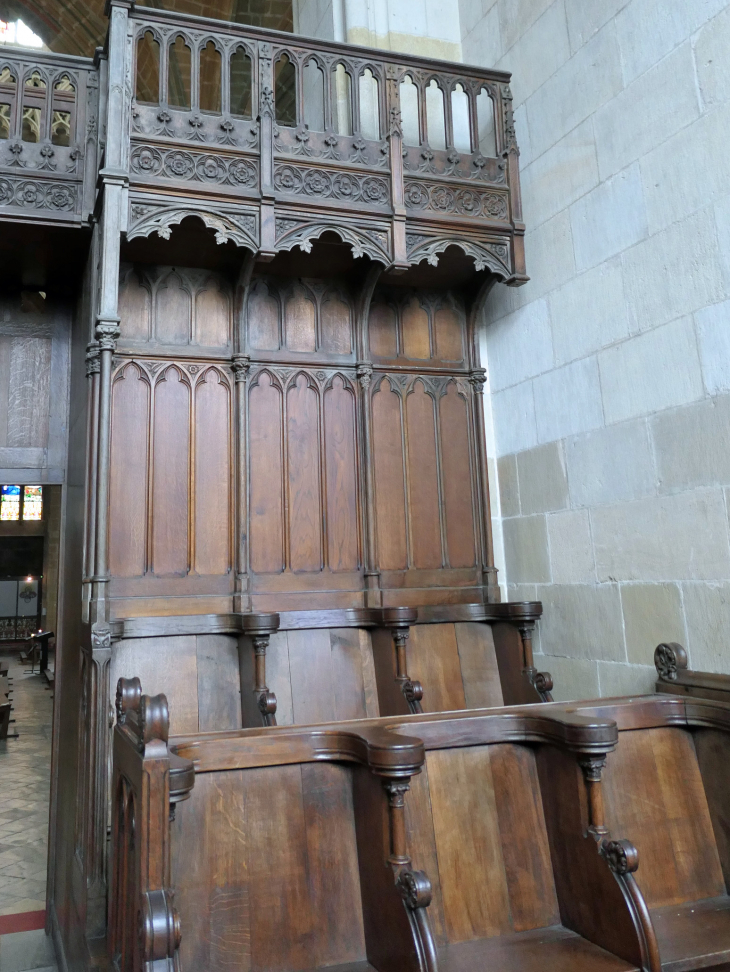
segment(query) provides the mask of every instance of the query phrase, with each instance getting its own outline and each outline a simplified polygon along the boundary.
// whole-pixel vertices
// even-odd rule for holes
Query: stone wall
[[[455,61],[461,60],[461,39],[458,0],[360,0],[294,0],[294,30],[299,33],[387,50],[392,50]]]
[[[504,579],[509,597],[543,600],[539,665],[554,673],[558,698],[646,691],[653,685],[652,649],[661,640],[678,640],[688,647],[692,668],[730,672],[730,551],[728,517],[730,501],[730,32],[729,0],[460,0],[463,60],[512,70],[522,174],[529,284],[520,289],[495,288],[486,309],[483,337],[488,366],[494,441],[493,487],[497,536],[503,535]]]

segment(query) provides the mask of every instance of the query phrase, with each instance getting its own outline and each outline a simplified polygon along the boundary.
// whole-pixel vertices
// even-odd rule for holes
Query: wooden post
[[[260,246],[259,259],[270,260],[274,258],[276,233],[275,226],[274,159],[275,94],[271,43],[261,41],[258,46],[259,90],[259,111],[258,115],[259,129],[260,151],[261,206]]]
[[[87,743],[85,747],[86,762],[83,768],[83,792],[81,796],[85,819],[83,855],[86,889],[86,939],[101,938],[105,932],[107,905],[107,862],[108,770],[110,750],[110,734],[113,721],[110,703],[109,681],[112,652],[111,645],[111,630],[108,624],[98,622],[91,625],[90,640],[84,647],[84,683],[82,690],[86,720],[80,727],[80,732],[86,733]]]
[[[494,564],[493,540],[486,445],[486,434],[484,417],[483,387],[486,380],[485,369],[479,368],[471,372],[469,380],[473,390],[472,402],[474,419],[477,456],[477,478],[480,501],[480,512],[482,540],[482,571],[485,599],[487,603],[500,602],[501,596],[497,579],[497,570]]]

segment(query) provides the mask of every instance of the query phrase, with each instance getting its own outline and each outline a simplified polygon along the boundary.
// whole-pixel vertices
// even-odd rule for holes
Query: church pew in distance
[[[168,716],[165,696],[143,697],[138,679],[119,681],[114,739],[113,846],[110,958],[118,972],[155,972],[159,969],[236,970],[251,972],[471,972],[479,968],[516,972],[661,972],[652,924],[636,882],[637,852],[627,840],[615,840],[601,823],[600,792],[594,785],[596,769],[617,744],[616,723],[552,704],[435,715],[417,715],[297,728],[273,727],[167,738]],[[576,770],[570,779],[554,780],[550,772],[552,752]],[[137,913],[142,915],[143,936],[137,935]]]

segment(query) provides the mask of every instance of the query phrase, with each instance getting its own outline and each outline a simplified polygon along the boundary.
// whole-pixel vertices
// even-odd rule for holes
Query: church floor
[[[14,724],[9,728],[20,733],[20,738],[0,741],[0,933],[0,972],[22,972],[26,970],[55,968],[52,948],[42,930],[23,930],[8,934],[16,929],[36,928],[43,923],[45,904],[53,697],[43,676],[26,673],[17,653],[0,655],[0,663],[7,663],[11,681]],[[26,916],[14,920],[9,916]]]

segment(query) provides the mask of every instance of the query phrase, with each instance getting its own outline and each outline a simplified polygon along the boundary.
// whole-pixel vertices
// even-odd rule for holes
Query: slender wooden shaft
[[[409,789],[409,782],[389,782],[384,784],[389,801],[390,821],[390,851],[389,862],[394,865],[406,865],[410,863],[410,858],[407,852],[407,845],[405,819],[405,794]]]

